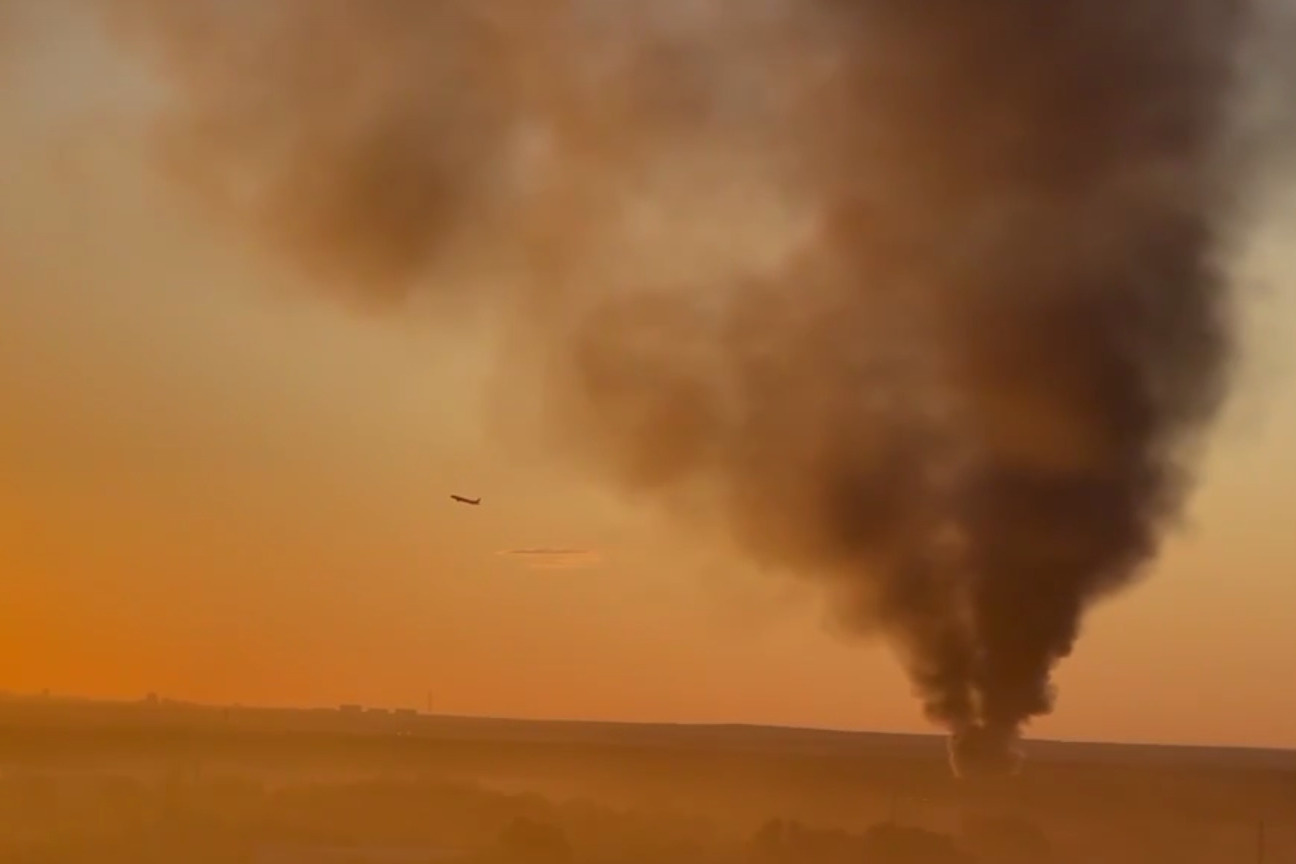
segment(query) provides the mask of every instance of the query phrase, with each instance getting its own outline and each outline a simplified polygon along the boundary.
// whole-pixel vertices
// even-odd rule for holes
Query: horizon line
[[[55,693],[51,691],[23,692],[0,690],[0,702],[11,700],[60,702],[107,706],[145,706],[154,696],[157,703],[207,710],[237,710],[283,712],[339,712],[346,707],[387,713],[412,712],[417,716],[432,719],[547,725],[590,725],[632,727],[665,727],[689,729],[719,729],[732,728],[858,736],[933,739],[947,739],[949,733],[936,729],[925,731],[904,731],[744,721],[641,720],[572,717],[537,717],[433,712],[408,706],[367,705],[361,702],[343,702],[335,704],[295,705],[252,704],[237,702],[221,703],[168,697],[159,692],[151,692],[140,698],[115,698]],[[1022,740],[1028,747],[1031,743],[1102,747],[1156,748],[1190,750],[1216,750],[1262,753],[1296,753],[1296,746],[1254,744],[1072,738],[1058,736],[1034,737],[1023,735]]]

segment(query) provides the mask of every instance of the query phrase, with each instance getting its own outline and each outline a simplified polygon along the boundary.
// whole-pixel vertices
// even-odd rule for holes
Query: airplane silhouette
[[[455,494],[451,494],[450,498],[454,501],[465,504],[475,506],[480,505],[481,501],[480,497],[473,499],[468,498]]]

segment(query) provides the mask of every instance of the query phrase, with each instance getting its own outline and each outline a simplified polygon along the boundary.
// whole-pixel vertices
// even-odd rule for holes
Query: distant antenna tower
[[[431,714],[433,707],[433,698],[432,691],[428,689],[426,696],[426,713]]]

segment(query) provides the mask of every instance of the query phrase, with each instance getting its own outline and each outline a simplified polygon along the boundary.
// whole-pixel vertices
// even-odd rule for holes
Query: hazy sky
[[[136,115],[150,93],[86,28],[61,27],[52,41],[25,52],[0,48],[0,472],[1,688],[135,698],[147,691],[200,700],[287,704],[373,703],[477,714],[807,724],[850,728],[925,729],[904,677],[884,647],[835,635],[812,591],[688,542],[634,507],[579,482],[509,425],[485,398],[490,369],[485,334],[437,329],[430,321],[356,317],[313,300],[282,264],[187,210],[145,166]],[[1075,656],[1059,671],[1060,707],[1033,732],[1064,737],[1296,745],[1296,692],[1288,686],[1296,644],[1290,611],[1296,601],[1296,491],[1296,366],[1285,324],[1296,310],[1296,253],[1282,250],[1295,222],[1278,213],[1248,267],[1273,290],[1249,310],[1250,348],[1237,401],[1220,430],[1189,525],[1146,583],[1095,612]],[[502,554],[536,547],[588,551],[545,566],[546,557]],[[484,496],[480,509],[451,504],[450,492]]]

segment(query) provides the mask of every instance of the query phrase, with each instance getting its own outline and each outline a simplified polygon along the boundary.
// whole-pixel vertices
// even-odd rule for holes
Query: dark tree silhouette
[[[917,828],[888,823],[884,823],[869,830],[863,838],[861,860],[867,864],[978,864],[977,859],[959,848],[951,837]]]
[[[1056,860],[1052,845],[1039,827],[1025,820],[1007,817],[973,819],[964,828],[965,839],[969,846],[996,864],[1045,864]]]
[[[571,847],[565,832],[558,826],[520,817],[514,819],[503,831],[500,838],[501,847],[507,856],[532,864],[563,864],[571,859]]]

